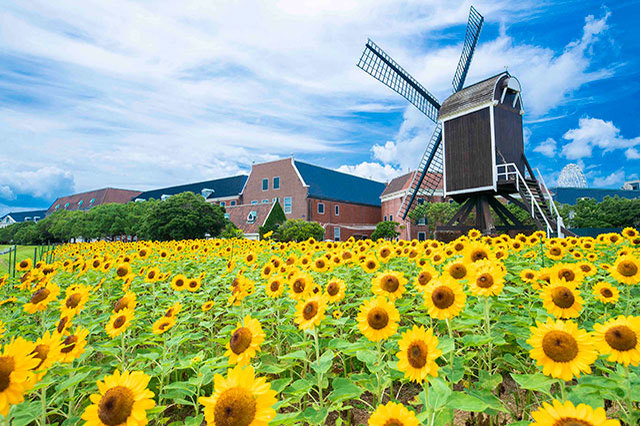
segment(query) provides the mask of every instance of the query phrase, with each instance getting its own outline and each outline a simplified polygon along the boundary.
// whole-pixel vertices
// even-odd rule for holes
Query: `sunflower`
[[[386,298],[378,296],[365,301],[361,307],[357,317],[358,327],[362,334],[370,340],[376,342],[388,338],[396,333],[400,316],[396,307],[390,302]]]
[[[84,307],[89,298],[90,288],[83,285],[79,285],[67,288],[65,297],[60,303],[60,308],[62,312],[72,312],[74,315],[80,312]]]
[[[482,243],[476,241],[468,244],[465,250],[464,255],[464,262],[467,264],[473,263],[482,260],[494,260],[494,256],[488,246]]]
[[[591,364],[597,359],[598,355],[591,336],[585,330],[579,329],[576,323],[572,321],[553,320],[549,318],[546,323],[537,322],[537,327],[530,327],[531,335],[527,343],[533,347],[529,352],[532,359],[536,360],[536,364],[543,367],[543,374],[568,381],[575,377],[579,377],[581,373],[591,373]]]
[[[368,426],[419,426],[420,423],[414,412],[410,410],[400,403],[395,403],[390,401],[385,405],[380,404],[371,415],[368,421]]]
[[[466,297],[461,284],[455,280],[433,280],[427,287],[424,292],[424,302],[429,315],[433,318],[440,319],[448,319],[459,315],[465,305]]]
[[[154,393],[148,389],[150,377],[141,371],[125,371],[121,374],[117,369],[113,375],[105,376],[103,380],[97,382],[99,393],[90,395],[91,404],[86,408],[81,417],[87,426],[113,426],[117,425],[136,426],[146,425],[148,423],[146,412],[155,406]]]
[[[32,370],[36,368],[41,361],[35,357],[34,351],[34,345],[21,337],[17,337],[4,345],[0,357],[0,414],[6,417],[8,415],[11,405],[18,404],[24,400],[23,394],[31,388],[34,383]]]
[[[134,313],[133,309],[124,309],[112,315],[110,319],[105,328],[107,333],[110,338],[114,338],[119,335],[126,330],[129,326],[134,317]]]
[[[630,227],[625,227],[621,233],[624,237],[628,239],[632,239],[639,236],[639,232],[634,228]]]
[[[145,273],[144,282],[150,283],[154,283],[158,280],[160,276],[160,272],[158,268],[157,267],[153,267],[148,269]]]
[[[271,298],[277,298],[281,296],[284,291],[285,286],[284,285],[281,278],[276,276],[271,278],[268,282],[265,288],[266,294]]]
[[[293,300],[301,300],[307,296],[311,291],[313,287],[313,281],[310,275],[304,273],[300,273],[295,275],[291,278],[289,294]]]
[[[593,336],[595,345],[600,353],[604,355],[609,355],[608,361],[613,362],[617,362],[626,366],[630,365],[637,366],[640,364],[640,317],[628,316],[622,316],[609,320],[603,324],[595,324]]]
[[[376,253],[377,257],[381,262],[385,263],[392,259],[394,256],[394,252],[393,247],[390,243],[385,243],[378,247],[378,248]]]
[[[201,307],[202,312],[207,312],[211,310],[214,306],[214,302],[213,300],[209,300],[202,304]]]
[[[74,333],[66,337],[61,344],[61,357],[60,362],[69,363],[81,356],[85,352],[85,348],[87,343],[86,339],[89,334],[88,330],[79,326],[77,326]]]
[[[599,282],[593,287],[592,292],[596,299],[603,303],[608,303],[615,304],[619,299],[619,291],[616,287],[609,283],[603,281]]]
[[[421,267],[420,271],[416,277],[413,283],[414,286],[418,291],[423,292],[430,282],[435,279],[439,279],[439,273],[431,266],[427,264]]]
[[[374,273],[379,267],[379,263],[377,259],[375,257],[371,256],[366,256],[360,263],[363,270],[368,273]]]
[[[180,291],[184,290],[187,282],[187,278],[183,274],[179,274],[175,276],[174,276],[171,282],[171,287],[176,291]]]
[[[445,265],[443,269],[442,276],[456,280],[461,280],[466,278],[469,272],[469,264],[465,264],[464,260],[454,260]]]
[[[325,272],[329,269],[330,265],[328,261],[324,257],[320,257],[313,260],[313,261],[311,265],[311,269],[315,271],[320,273]]]
[[[414,325],[412,329],[403,333],[399,342],[398,341],[400,351],[396,355],[399,360],[397,365],[397,369],[405,373],[405,378],[415,382],[422,382],[429,376],[438,377],[438,366],[436,362],[437,358],[442,355],[442,351],[437,347],[439,342],[432,329],[426,329],[422,326],[419,327]]]
[[[65,313],[63,313],[60,318],[59,322],[56,326],[56,332],[61,335],[63,335],[66,331],[66,330],[70,328],[72,324],[73,314]]]
[[[155,321],[152,327],[152,332],[157,335],[161,334],[169,330],[175,325],[176,319],[175,317],[169,317],[163,316]]]
[[[504,286],[504,277],[506,273],[496,262],[485,260],[472,263],[471,273],[469,277],[469,288],[472,294],[479,296],[488,296],[497,295],[501,293]]]
[[[549,314],[562,319],[579,317],[581,312],[583,301],[579,290],[577,290],[573,284],[560,280],[559,282],[545,286],[542,290],[541,297],[543,301],[543,306]]]
[[[268,263],[263,266],[261,270],[261,274],[260,274],[263,279],[267,279],[275,272],[277,268],[272,264]]]
[[[334,278],[327,283],[325,291],[326,299],[328,303],[333,303],[337,302],[341,300],[345,297],[346,286],[343,280]]]
[[[304,300],[299,301],[296,306],[295,322],[301,330],[313,330],[316,325],[317,327],[325,316],[325,312],[327,307],[327,303],[324,295],[315,295]]]
[[[134,309],[137,304],[136,295],[132,291],[127,291],[124,296],[118,299],[114,305],[113,313],[117,313],[124,309]]]
[[[31,269],[32,269],[33,265],[32,259],[28,258],[20,261],[15,267],[17,271],[27,271]]]
[[[405,286],[408,282],[402,272],[394,271],[385,271],[377,274],[372,281],[372,290],[374,294],[388,297],[392,301],[401,298],[406,289]]]
[[[542,406],[537,410],[530,413],[534,420],[529,426],[559,426],[563,425],[588,426],[620,426],[619,420],[608,420],[604,408],[600,407],[595,409],[588,405],[581,403],[576,407],[570,400],[563,403],[554,399],[551,404],[544,402]]]
[[[166,310],[164,316],[170,318],[177,318],[177,316],[181,310],[182,306],[182,304],[178,302],[175,302],[171,307]]]
[[[553,245],[547,250],[546,255],[547,257],[553,260],[559,260],[563,258],[564,256],[564,250],[561,246],[557,245]]]
[[[60,290],[58,286],[54,283],[48,283],[46,286],[39,289],[33,293],[28,303],[23,306],[24,311],[31,314],[36,313],[34,312],[44,311],[50,303],[58,297]]]
[[[562,280],[577,287],[581,284],[584,278],[584,274],[582,270],[578,264],[566,263],[558,263],[549,269],[550,282],[553,284],[558,282]]]
[[[340,319],[342,316],[342,311],[338,309],[337,309],[332,312],[333,319]]]
[[[202,282],[200,278],[192,278],[188,280],[187,279],[186,290],[190,292],[196,292],[201,288],[202,284]]]
[[[631,285],[640,283],[640,260],[634,256],[630,255],[626,255],[624,256],[620,256],[609,270],[609,272],[614,279],[621,283]]]
[[[248,365],[251,359],[261,350],[260,347],[266,336],[259,321],[247,315],[244,319],[242,323],[238,323],[236,329],[232,332],[230,340],[226,345],[227,350],[225,354],[229,359],[229,364],[237,364],[243,366]]]
[[[214,375],[214,394],[210,397],[199,397],[198,401],[204,405],[205,419],[208,425],[232,425],[265,426],[275,417],[276,412],[273,408],[277,401],[276,394],[264,377],[256,378],[254,369],[250,365],[244,368],[237,366],[228,370],[226,378],[219,374]]]

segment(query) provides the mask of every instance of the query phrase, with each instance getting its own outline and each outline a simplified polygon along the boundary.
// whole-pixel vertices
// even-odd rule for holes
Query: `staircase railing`
[[[514,163],[505,163],[496,165],[496,171],[497,179],[500,180],[502,176],[504,180],[515,180],[516,188],[519,193],[521,185],[525,189],[529,196],[531,205],[531,214],[534,219],[536,218],[536,209],[543,220],[546,226],[547,237],[552,237],[553,229],[542,208],[535,198],[529,186],[517,167]]]
[[[553,200],[551,193],[550,193],[542,175],[538,168],[536,168],[535,171],[537,174],[542,188],[543,186],[545,191],[548,197],[549,203],[551,207],[551,212],[556,215],[557,236],[561,238],[564,236],[562,229],[564,226],[563,220]]]

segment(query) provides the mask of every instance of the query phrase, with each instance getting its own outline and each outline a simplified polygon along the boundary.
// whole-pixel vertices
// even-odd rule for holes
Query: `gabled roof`
[[[203,189],[210,189],[214,191],[206,198],[212,199],[239,195],[241,193],[248,176],[246,175],[239,175],[237,176],[229,177],[181,185],[156,189],[140,193],[133,199],[142,199],[147,200],[152,198],[158,200],[164,195],[174,195],[185,192],[192,192],[199,195]]]
[[[410,185],[413,178],[414,172],[410,172],[403,175],[397,177],[391,180],[387,185],[385,189],[381,195],[381,197],[397,192],[407,189]]]
[[[469,86],[453,94],[443,102],[439,110],[439,115],[438,119],[442,120],[459,113],[487,103],[493,101],[496,82],[505,75],[510,75],[506,72],[501,73]]]
[[[305,184],[309,186],[308,197],[366,205],[377,206],[381,206],[380,196],[385,188],[385,184],[383,183],[332,170],[298,161],[294,161],[295,166],[302,178]]]
[[[48,210],[33,210],[31,211],[10,212],[0,217],[0,221],[4,220],[8,216],[12,218],[16,222],[24,222],[25,218],[29,217],[31,221],[36,216],[40,219],[44,218]]]
[[[259,233],[259,227],[263,226],[275,204],[273,201],[269,203],[259,204],[248,204],[233,206],[229,206],[225,207],[226,211],[229,215],[229,220],[233,223],[246,234],[255,234]],[[247,218],[250,212],[255,212],[255,220],[250,223],[247,222]]]
[[[110,188],[101,189],[60,197],[50,206],[47,213],[51,213],[57,210],[87,210],[97,205],[112,203],[128,203],[132,198],[137,196],[141,192],[131,190]]]

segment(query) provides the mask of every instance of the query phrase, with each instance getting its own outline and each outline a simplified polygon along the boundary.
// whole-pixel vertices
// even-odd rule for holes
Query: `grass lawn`
[[[22,246],[18,245],[17,248],[17,263],[26,258],[33,258],[34,254],[34,246]],[[0,275],[3,275],[8,272],[9,264],[9,253],[4,254],[0,255]],[[0,253],[11,246],[9,245],[0,245]],[[13,259],[13,252],[11,256]]]

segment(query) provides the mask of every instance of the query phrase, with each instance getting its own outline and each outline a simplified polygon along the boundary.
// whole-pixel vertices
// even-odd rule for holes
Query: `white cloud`
[[[626,158],[630,160],[640,159],[640,153],[637,149],[633,148],[630,148],[625,151]]]
[[[557,142],[552,138],[548,138],[533,149],[534,151],[542,154],[547,157],[553,157],[556,152]]]
[[[594,187],[613,187],[611,186],[619,187],[623,184],[625,176],[624,169],[620,169],[608,175],[594,178],[593,181]]]
[[[19,170],[4,162],[0,161],[1,168],[0,173],[0,181],[5,183],[0,189],[0,196],[7,195],[4,199],[11,200],[15,199],[17,195],[29,195],[38,198],[47,198],[65,195],[74,189],[74,180],[73,175],[69,172],[56,167],[50,166],[29,170]]]
[[[634,153],[631,148],[640,144],[640,137],[630,139],[626,139],[620,135],[620,130],[610,121],[595,118],[586,117],[579,119],[578,128],[568,130],[562,138],[571,142],[564,145],[562,149],[562,154],[569,159],[577,159],[591,157],[594,146],[600,148],[606,152],[621,149],[627,149],[627,157],[632,159]]]
[[[396,177],[402,174],[402,171],[395,168],[389,165],[383,165],[379,163],[371,162],[363,162],[356,165],[342,165],[336,170],[343,172],[382,182],[387,182]]]
[[[0,198],[7,200],[14,200],[16,199],[16,195],[15,195],[10,187],[6,185],[0,185]]]

